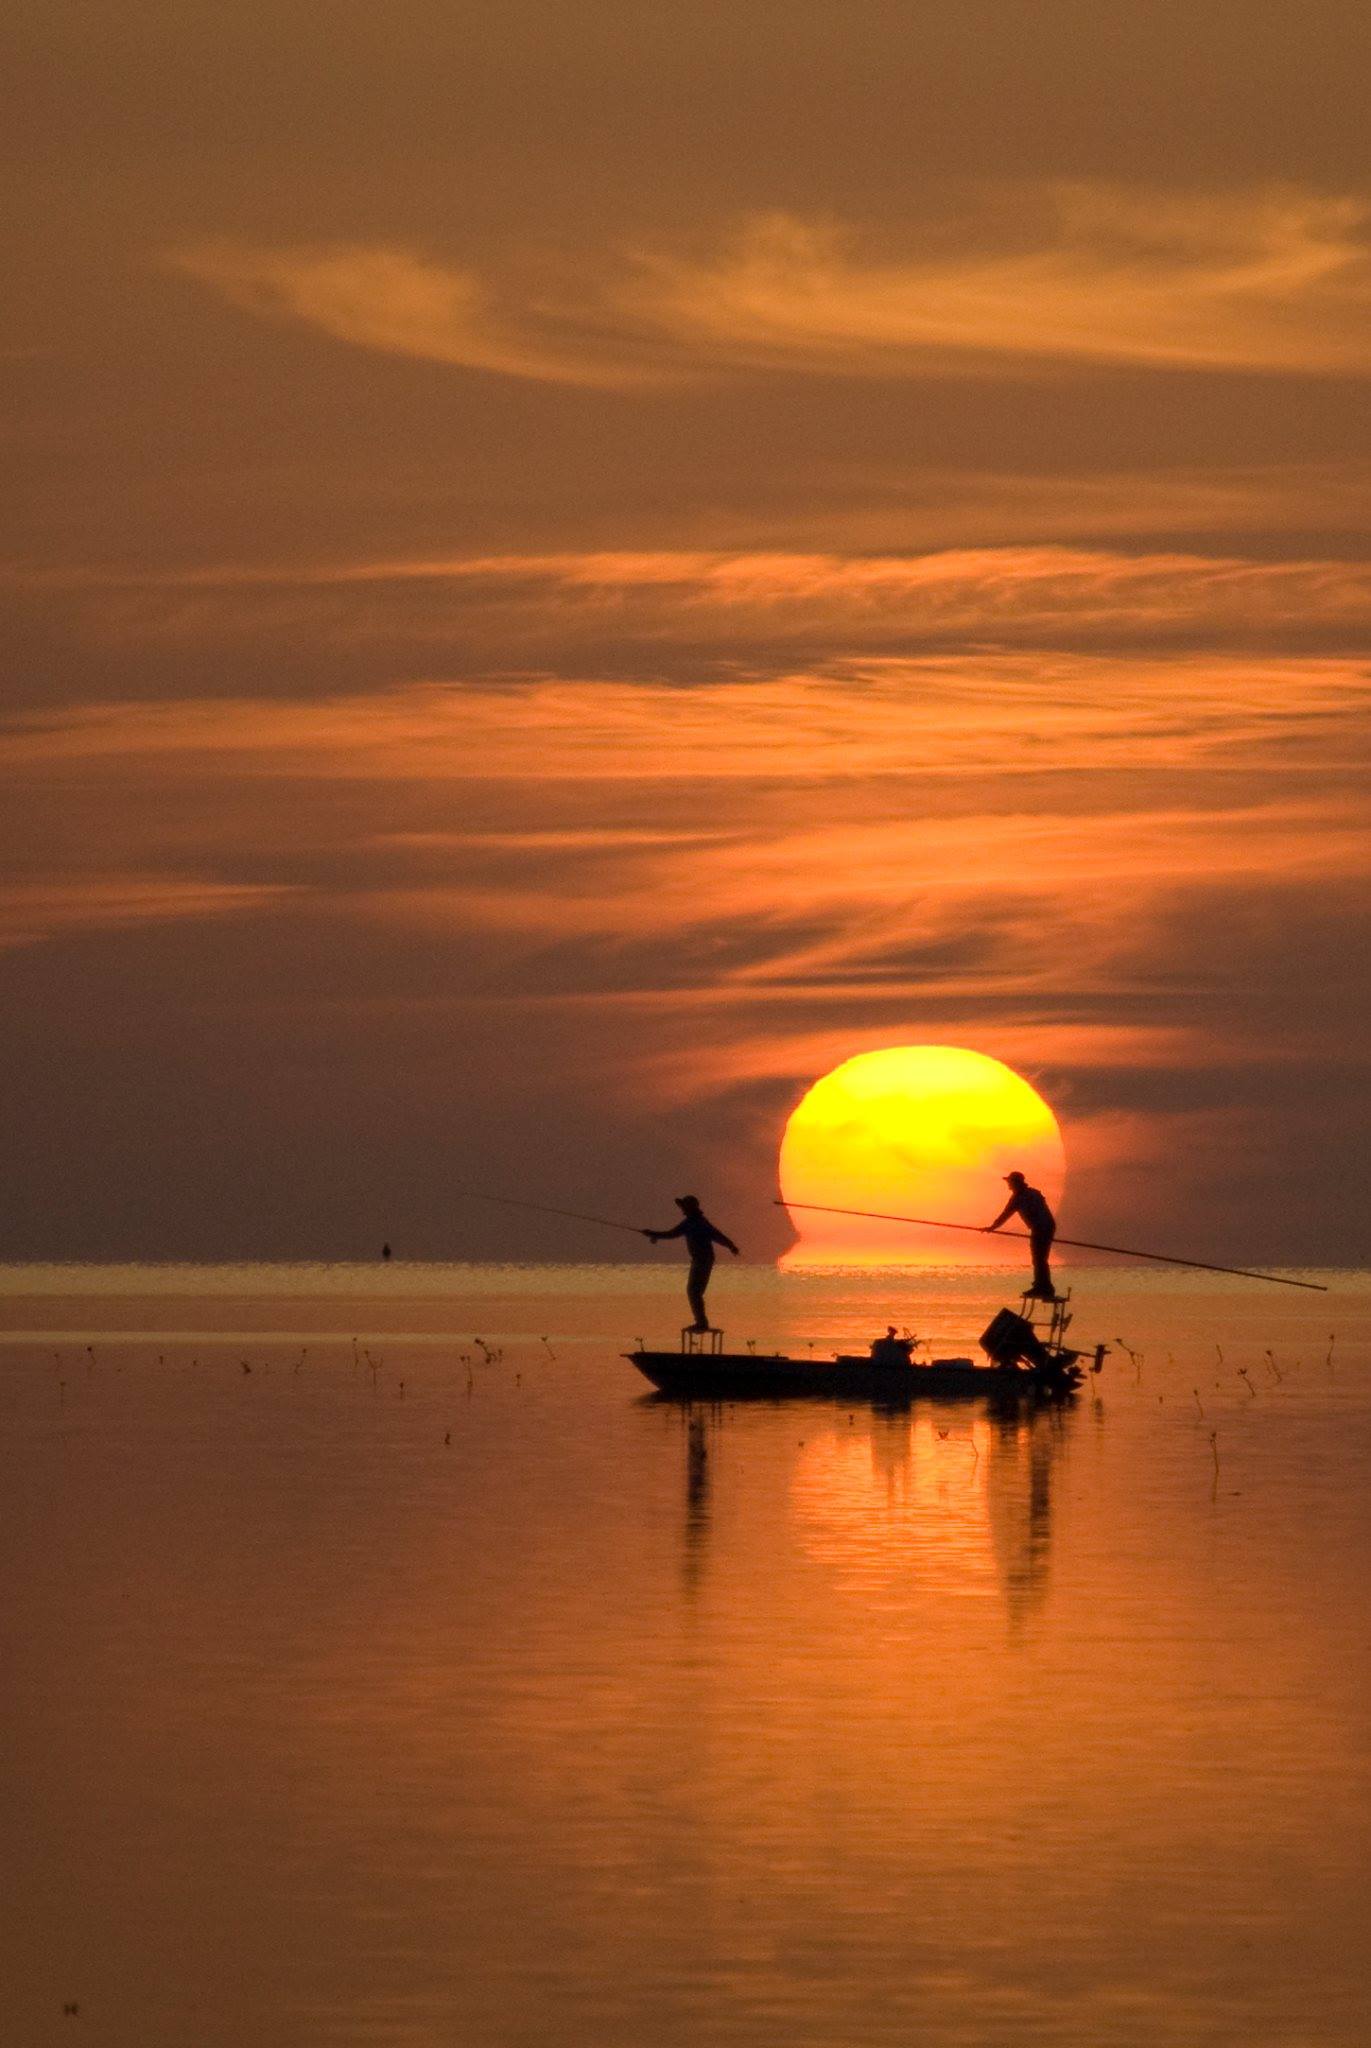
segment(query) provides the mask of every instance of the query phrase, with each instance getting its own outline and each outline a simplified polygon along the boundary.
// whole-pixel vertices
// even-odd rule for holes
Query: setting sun
[[[978,1052],[944,1045],[892,1047],[855,1056],[813,1083],[788,1120],[779,1156],[780,1188],[799,1238],[785,1264],[981,1263],[1022,1256],[1015,1244],[886,1222],[805,1211],[804,1203],[912,1214],[974,1225],[989,1222],[1005,1201],[1004,1174],[1018,1168],[1056,1204],[1061,1192],[1065,1161],[1060,1129],[1050,1108],[1029,1082],[1001,1062]]]

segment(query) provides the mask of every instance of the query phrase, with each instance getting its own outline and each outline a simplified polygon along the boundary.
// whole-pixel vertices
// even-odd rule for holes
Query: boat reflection
[[[1045,1599],[1050,1577],[1053,1470],[1070,1440],[1075,1415],[1070,1407],[1052,1406],[1009,1412],[921,1409],[836,1411],[795,1439],[789,1470],[789,1514],[801,1551],[828,1569],[840,1591],[865,1598],[880,1598],[920,1586],[953,1600],[999,1600],[1012,1629],[1026,1625]],[[724,1405],[684,1409],[685,1489],[682,1564],[687,1585],[697,1587],[706,1558],[715,1503],[714,1445],[722,1433],[740,1425],[736,1412]]]
[[[839,1583],[848,1590],[877,1594],[897,1581],[919,1581],[954,1599],[1000,1597],[1013,1624],[1024,1622],[1046,1594],[1050,1554],[1052,1469],[1071,1428],[1071,1411],[1057,1408],[1008,1415],[996,1412],[941,1418],[935,1413],[875,1414],[830,1427],[804,1445],[793,1476],[792,1501],[807,1554],[830,1565]]]

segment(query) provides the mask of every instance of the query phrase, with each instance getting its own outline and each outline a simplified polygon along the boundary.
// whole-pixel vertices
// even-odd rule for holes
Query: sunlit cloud
[[[1028,462],[1021,468],[955,468],[893,456],[886,461],[868,457],[811,459],[790,489],[800,502],[786,503],[784,471],[775,501],[748,513],[754,546],[795,553],[825,548],[850,554],[888,555],[894,533],[909,552],[1018,545],[1095,546],[1099,543],[1184,538],[1191,544],[1214,537],[1211,553],[1228,557],[1256,540],[1281,543],[1291,533],[1337,535],[1357,550],[1371,521],[1371,470],[1357,458],[1244,465],[1212,463],[1170,467],[1147,462],[1130,469],[1068,468],[1048,473]],[[673,540],[689,543],[692,521],[688,511],[676,517]]]
[[[897,1004],[940,1005],[950,1021],[980,1009],[1080,1025],[1109,1004],[1125,1009],[1147,945],[1176,956],[1161,935],[1190,901],[1214,907],[1257,890],[1306,891],[1312,902],[1371,874],[1361,783],[1370,677],[1350,662],[1137,663],[966,659],[699,689],[556,682],[480,691],[428,685],[317,704],[215,701],[95,707],[7,722],[0,736],[0,772],[9,791],[28,793],[78,773],[88,805],[107,788],[120,804],[127,880],[37,900],[22,881],[9,917],[16,930],[259,908],[284,889],[292,906],[473,949],[490,996],[706,999],[721,1011],[750,1011],[774,999],[881,1019]],[[153,883],[159,857],[224,877],[223,884]],[[1192,954],[1184,977],[1202,987],[1206,968]],[[517,963],[539,963],[526,988]]]
[[[270,968],[275,996],[303,1029],[292,958],[340,954],[349,964],[326,1007],[345,1044],[387,1016],[392,1042],[499,1044],[512,1029],[628,1119],[709,1110],[768,1144],[769,1118],[804,1081],[859,1050],[916,1039],[988,1050],[1039,1082],[1066,1123],[1074,1176],[1142,1171],[1163,1126],[1182,1147],[1207,1131],[1216,1073],[1238,1121],[1254,1121],[1276,1060],[1294,1076],[1345,1057],[1362,1001],[1344,970],[1371,895],[1371,841],[1364,796],[1371,672],[1352,659],[1039,657],[1025,654],[846,663],[840,671],[693,686],[558,680],[479,687],[420,684],[311,702],[261,699],[104,703],[9,718],[0,725],[0,862],[15,878],[0,907],[0,934],[72,959],[93,944],[147,948],[173,922],[181,950],[198,924],[211,959],[227,934]],[[99,872],[71,877],[33,845],[24,819],[57,812],[73,787],[102,842]]]
[[[925,648],[1218,646],[1364,646],[1371,633],[1371,568],[1363,559],[1258,559],[1230,554],[1035,545],[953,549],[906,554],[714,550],[599,551],[367,560],[291,568],[227,567],[159,577],[79,574],[70,578],[96,630],[114,640],[183,643],[312,635],[342,646],[409,648],[411,661],[428,667],[456,649],[489,675],[525,675],[580,654],[593,670],[606,655],[634,650],[630,665],[691,679],[703,656],[753,675],[859,652],[892,654]]]
[[[1371,367],[1371,265],[1365,201],[1286,191],[1187,196],[1067,183],[1015,195],[1013,211],[941,236],[927,253],[870,253],[845,229],[778,214],[746,222],[723,253],[703,261],[655,256],[633,303],[681,340],[723,360],[886,374],[934,361],[1003,356],[1199,368],[1364,372]]]
[[[165,874],[140,876],[133,872],[109,875],[49,876],[39,881],[17,880],[0,887],[0,947],[33,944],[61,933],[124,929],[149,923],[194,922],[259,910],[279,902],[291,892],[282,886],[200,880]]]
[[[534,303],[501,304],[500,295],[474,273],[399,247],[342,244],[322,248],[264,249],[219,242],[178,250],[170,259],[176,269],[221,293],[230,303],[252,314],[310,325],[337,340],[382,353],[554,383],[623,386],[649,381],[648,365],[632,363],[622,344],[606,360],[600,343],[572,313],[560,321],[544,316]]]
[[[892,1018],[852,1025],[839,1020],[799,1029],[749,1027],[748,1012],[728,1018],[728,1028],[705,1029],[706,1042],[687,1068],[675,1051],[651,1058],[646,1067],[665,1099],[698,1100],[719,1092],[740,1092],[759,1082],[785,1083],[827,1071],[846,1058],[900,1041]],[[1012,1033],[1016,1052],[1024,1071],[1087,1067],[1096,1070],[1207,1066],[1213,1058],[1212,1038],[1190,1027],[1045,1017],[1027,1009],[1014,1014]],[[977,1024],[952,1013],[953,1003],[943,1015],[936,992],[919,1010],[919,1032],[928,1042],[958,1044],[981,1031]],[[1117,1128],[1132,1130],[1133,1119],[1120,1116]]]
[[[492,279],[431,254],[389,244],[260,248],[220,242],[179,249],[173,265],[249,312],[295,321],[369,350],[545,381],[630,387],[669,378],[761,368],[867,376],[975,372],[991,365],[1064,362],[1363,375],[1371,369],[1371,212],[1363,198],[1276,187],[1191,195],[1086,183],[1046,183],[994,194],[973,210],[907,230],[900,245],[877,244],[853,225],[776,213],[745,217],[712,249],[608,248],[575,269],[529,269]]]
[[[0,768],[104,760],[115,775],[139,761],[153,774],[170,759],[249,784],[309,776],[344,782],[482,785],[507,781],[528,790],[530,744],[538,747],[538,786],[632,783],[651,788],[691,830],[702,827],[694,796],[702,784],[749,784],[748,803],[765,802],[773,788],[790,816],[796,789],[848,789],[857,803],[871,804],[866,778],[928,785],[1013,766],[1016,778],[1078,771],[1228,774],[1263,767],[1288,775],[1347,770],[1364,755],[1371,667],[1348,658],[1018,656],[990,654],[845,662],[831,669],[694,687],[557,679],[473,687],[432,682],[320,700],[200,699],[78,705],[55,712],[16,715],[0,724]],[[1088,816],[1097,807],[1088,784],[1074,802]]]

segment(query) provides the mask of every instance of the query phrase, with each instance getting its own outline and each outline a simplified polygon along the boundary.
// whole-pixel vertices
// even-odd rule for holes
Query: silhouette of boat
[[[913,1338],[897,1338],[892,1328],[865,1353],[819,1358],[723,1350],[722,1332],[683,1330],[680,1350],[672,1351],[637,1350],[623,1355],[660,1391],[673,1397],[704,1401],[812,1397],[900,1404],[921,1398],[960,1399],[991,1396],[999,1400],[1058,1400],[1072,1395],[1086,1377],[1081,1355],[1063,1341],[1070,1318],[1064,1297],[1049,1304],[1051,1318],[1045,1331],[1033,1327],[1034,1306],[1026,1297],[1022,1313],[1002,1308],[979,1340],[988,1361],[983,1365],[962,1357],[915,1361]],[[1097,1345],[1089,1370],[1099,1372],[1108,1347]]]

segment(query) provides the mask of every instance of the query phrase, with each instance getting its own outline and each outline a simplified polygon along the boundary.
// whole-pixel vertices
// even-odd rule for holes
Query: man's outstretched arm
[[[663,1230],[646,1230],[642,1233],[654,1242],[675,1238],[682,1235],[685,1228],[684,1219],[669,1229]]]
[[[997,1230],[1012,1216],[1018,1213],[1018,1197],[1014,1195],[992,1223],[983,1227],[985,1233],[993,1232]]]
[[[711,1233],[713,1242],[727,1249],[736,1256],[740,1255],[737,1245],[728,1237],[711,1225]]]

